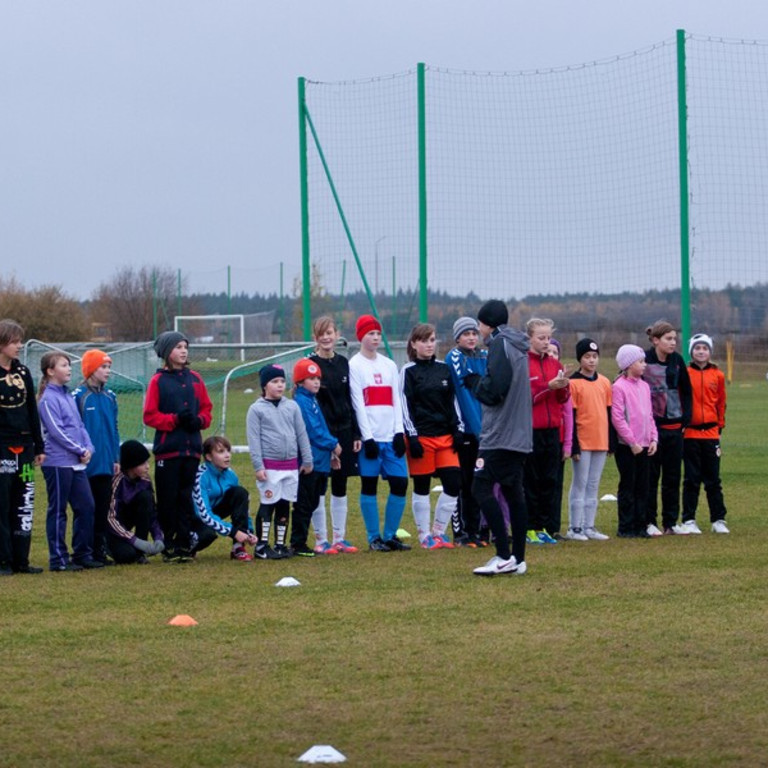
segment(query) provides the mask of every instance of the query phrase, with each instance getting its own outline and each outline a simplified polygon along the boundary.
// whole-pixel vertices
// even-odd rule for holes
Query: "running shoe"
[[[711,528],[711,532],[718,534],[726,534],[730,533],[730,532],[724,520],[720,519],[713,522]]]
[[[537,532],[534,530],[527,531],[526,540],[527,543],[537,545],[543,545],[544,543],[538,536]]]
[[[587,535],[583,532],[581,528],[569,528],[566,533],[565,538],[571,541],[587,541],[588,539]]]
[[[420,543],[421,548],[429,550],[437,550],[442,548],[442,544],[434,537],[431,535],[427,535]]]
[[[451,549],[455,548],[453,543],[444,535],[433,535],[433,539],[439,544],[441,548]]]
[[[332,545],[333,550],[338,553],[356,553],[359,551],[357,547],[353,545],[347,540],[344,539],[336,542]]]
[[[647,525],[646,531],[650,537],[659,537],[663,535],[662,532],[655,524],[652,523]]]
[[[474,569],[473,572],[475,575],[488,576],[516,574],[522,575],[527,569],[524,561],[518,564],[514,556],[506,560],[498,556],[494,556],[484,565]]]
[[[325,555],[323,554],[333,555],[338,554],[339,550],[332,546],[328,541],[324,541],[314,547],[314,553],[318,555]]]
[[[544,544],[556,544],[557,540],[553,537],[545,530],[535,532],[540,542]]]
[[[248,562],[253,560],[253,557],[246,551],[244,547],[238,547],[231,550],[230,557],[232,560],[236,560]]]
[[[594,527],[589,527],[584,529],[584,534],[587,539],[594,540],[602,541],[609,540],[609,536],[601,532]]]
[[[688,534],[701,534],[702,532],[694,519],[690,519],[682,522],[680,526],[681,528],[685,529]]]

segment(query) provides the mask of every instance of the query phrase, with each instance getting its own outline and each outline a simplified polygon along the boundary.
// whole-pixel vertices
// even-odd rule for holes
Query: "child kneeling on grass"
[[[284,397],[286,384],[285,371],[281,366],[269,364],[263,367],[259,373],[263,395],[249,407],[246,419],[247,436],[251,460],[255,471],[261,502],[256,522],[258,541],[254,554],[261,559],[279,559],[291,556],[286,541],[290,510],[289,504],[297,499],[299,471],[303,474],[312,473],[311,448],[299,407],[295,402]],[[269,534],[274,516],[276,533],[274,549],[269,546]],[[299,456],[302,463],[299,470]]]
[[[336,437],[330,433],[316,396],[320,388],[322,375],[320,367],[315,361],[305,358],[297,362],[293,369],[294,401],[298,404],[307,431],[312,453],[311,458],[313,469],[310,473],[301,475],[299,479],[297,499],[294,505],[291,534],[291,548],[292,554],[305,557],[314,557],[315,551],[307,546],[307,542],[310,520],[327,488],[328,479],[332,468],[340,468],[341,447]],[[307,463],[303,455],[302,462]]]
[[[204,441],[203,448],[204,461],[198,471],[193,492],[193,500],[197,518],[205,527],[205,531],[231,538],[233,542],[230,559],[245,561],[252,561],[252,556],[245,550],[245,543],[254,546],[258,543],[249,514],[249,495],[247,490],[239,484],[238,475],[230,468],[232,447],[229,440],[222,436],[211,436]],[[224,521],[228,516],[232,522]]]
[[[157,518],[154,494],[149,472],[150,453],[142,443],[136,440],[127,440],[120,447],[120,471],[113,480],[111,499],[108,515],[107,547],[116,564],[147,564],[147,557],[165,551],[164,535]],[[149,541],[150,533],[153,540]]]

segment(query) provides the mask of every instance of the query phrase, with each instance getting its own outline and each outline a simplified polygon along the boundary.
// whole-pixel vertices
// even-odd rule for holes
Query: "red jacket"
[[[719,439],[720,432],[725,426],[726,395],[725,378],[723,372],[714,364],[709,363],[702,369],[692,363],[687,367],[692,389],[692,414],[691,421],[685,429],[684,435],[685,439]]]
[[[554,390],[549,388],[549,381],[556,377],[562,366],[558,360],[547,355],[543,356],[529,350],[528,354],[530,382],[533,405],[533,429],[560,428],[562,420],[562,404],[570,398],[570,388],[566,387]]]

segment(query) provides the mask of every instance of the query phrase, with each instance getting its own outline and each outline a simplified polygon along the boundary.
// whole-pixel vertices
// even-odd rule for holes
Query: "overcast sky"
[[[387,0],[285,0],[275,3],[245,0],[0,0],[0,275],[16,278],[28,288],[55,283],[77,298],[86,298],[122,264],[155,264],[184,271],[192,290],[226,290],[226,265],[232,265],[235,291],[277,290],[275,265],[283,261],[287,282],[298,272],[300,260],[296,80],[300,74],[315,80],[345,80],[408,70],[418,62],[460,69],[514,71],[582,63],[608,57],[674,38],[675,30],[731,38],[768,39],[768,11],[758,2],[710,0],[527,0]]]

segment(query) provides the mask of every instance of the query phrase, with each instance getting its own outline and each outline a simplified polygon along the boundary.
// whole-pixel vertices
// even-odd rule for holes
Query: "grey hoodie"
[[[526,335],[504,324],[495,329],[486,342],[489,348],[487,372],[477,383],[473,389],[475,395],[482,405],[482,425],[480,439],[480,450],[506,450],[528,453],[532,452],[532,405],[528,356],[529,343]]]
[[[276,403],[261,397],[249,407],[246,419],[246,429],[250,455],[254,470],[298,468],[300,460],[304,465],[312,465],[311,447],[298,403],[283,397]]]

